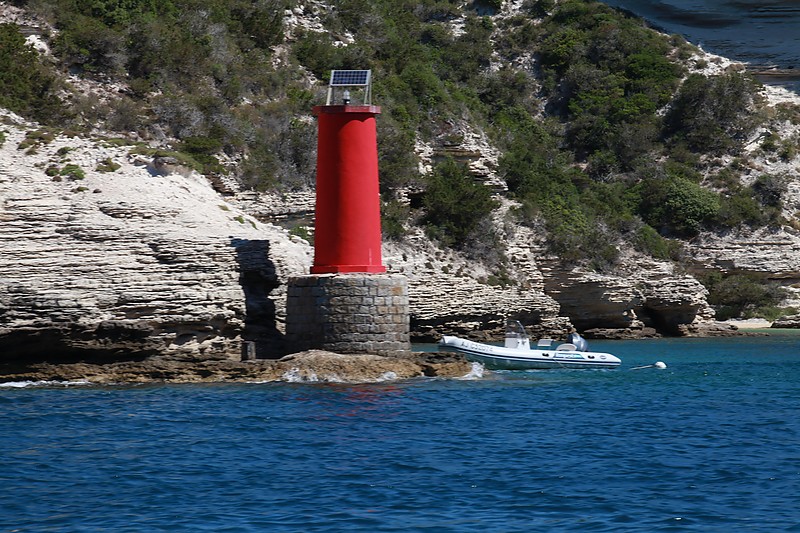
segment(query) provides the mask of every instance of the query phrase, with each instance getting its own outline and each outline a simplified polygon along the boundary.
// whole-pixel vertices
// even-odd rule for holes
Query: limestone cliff
[[[245,341],[255,341],[259,357],[277,357],[292,350],[282,344],[286,278],[308,272],[312,250],[307,242],[270,223],[290,216],[309,217],[314,195],[309,191],[292,198],[245,194],[235,197],[219,195],[205,178],[167,160],[138,155],[134,145],[47,131],[6,113],[3,144],[0,148],[0,352],[4,361],[26,359],[111,361],[160,355],[177,360],[240,359]],[[414,339],[433,341],[446,332],[491,339],[501,334],[505,317],[519,318],[537,333],[561,335],[570,329],[620,330],[630,336],[652,333],[649,327],[669,334],[711,318],[701,287],[688,276],[678,276],[659,263],[640,264],[634,275],[610,277],[570,270],[543,256],[535,234],[529,229],[519,228],[505,235],[512,284],[490,283],[490,269],[459,254],[438,250],[419,231],[402,244],[386,243],[385,262],[391,271],[408,275]]]
[[[131,154],[133,146],[47,132],[8,114],[2,128],[5,140],[0,150],[0,355],[3,360],[18,358],[141,358],[155,354],[187,359],[240,358],[243,340],[255,340],[265,356],[281,352],[279,325],[285,277],[306,270],[309,259],[308,244],[293,241],[284,230],[255,220],[225,201],[201,175],[153,164],[153,159]]]

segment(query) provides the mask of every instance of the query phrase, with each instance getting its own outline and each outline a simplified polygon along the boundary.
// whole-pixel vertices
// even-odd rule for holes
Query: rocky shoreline
[[[480,375],[467,360],[457,354],[410,352],[403,356],[391,357],[372,355],[351,355],[314,350],[289,355],[277,360],[253,360],[243,361],[219,360],[179,361],[156,357],[141,361],[124,361],[102,364],[80,362],[58,364],[47,362],[27,364],[0,364],[0,383],[75,383],[103,385],[171,383],[245,383],[280,382],[327,383],[367,383],[411,379],[420,377],[461,378]]]
[[[105,362],[104,368],[91,370],[92,375],[121,372],[119,379],[136,381],[136,375],[148,376],[151,367],[135,361],[175,361],[169,379],[201,380],[204,373],[221,379],[229,372],[246,376],[276,375],[286,371],[274,362],[293,350],[283,341],[287,279],[308,273],[313,252],[309,243],[279,226],[281,217],[306,214],[313,190],[300,194],[290,202],[275,195],[221,192],[202,176],[167,161],[139,156],[130,145],[109,143],[101,138],[46,134],[38,126],[6,112],[3,142],[0,152],[0,364],[24,361],[42,364],[43,354],[60,354],[66,379],[73,375],[67,365],[79,361]],[[549,257],[541,240],[530,228],[519,228],[505,236],[512,284],[491,284],[487,268],[452,251],[437,249],[421,232],[411,233],[403,243],[385,242],[384,258],[389,271],[408,277],[413,342],[434,342],[445,333],[481,340],[501,340],[505,318],[514,317],[528,326],[531,335],[561,337],[576,328],[590,338],[630,339],[668,335],[710,336],[743,334],[733,325],[716,322],[702,284],[672,264],[622,252],[626,257],[616,274],[597,274]],[[698,239],[700,261],[742,262],[724,252],[737,249],[752,256],[750,250],[718,240],[711,246]],[[241,361],[245,344],[255,345],[259,363]],[[30,379],[59,376],[50,366],[27,373]],[[83,170],[78,177],[47,171],[72,165]],[[507,201],[497,218],[516,206]],[[787,257],[786,272],[799,272]],[[102,166],[110,160],[118,167],[112,172]],[[419,375],[417,369],[396,375]],[[156,377],[167,371],[152,367]],[[186,369],[198,364],[197,374]]]
[[[322,369],[353,363],[344,380],[373,380],[393,374],[397,380],[420,375],[458,377],[470,371],[464,360],[438,364],[435,354],[393,360],[371,359],[375,372],[360,369],[367,356],[292,354],[285,341],[287,280],[309,273],[313,249],[297,229],[312,233],[314,191],[309,189],[280,193],[243,192],[233,178],[199,175],[168,157],[153,157],[136,141],[54,131],[0,109],[0,381],[183,382],[300,379],[322,373],[309,366],[312,362]],[[591,339],[633,339],[672,336],[708,337],[752,334],[746,324],[717,321],[698,276],[705,271],[752,274],[782,284],[792,294],[783,306],[800,308],[800,232],[796,216],[800,209],[800,150],[782,159],[762,150],[761,141],[772,133],[786,139],[800,139],[800,122],[796,118],[797,94],[778,87],[764,87],[770,113],[783,118],[749,138],[738,179],[746,185],[766,173],[791,177],[783,200],[786,225],[755,230],[745,228],[726,234],[704,233],[685,245],[685,264],[653,259],[631,250],[622,250],[613,272],[598,273],[552,256],[537,228],[508,225],[518,204],[499,193],[494,225],[504,256],[502,279],[489,267],[452,250],[439,248],[417,227],[409,227],[402,242],[384,242],[383,256],[388,272],[408,277],[412,342],[436,342],[444,333],[484,341],[502,339],[506,317],[523,321],[532,336],[561,338],[575,329]],[[462,139],[456,146],[442,139],[416,147],[421,167],[429,169],[437,158],[456,157],[496,192],[507,186],[497,174],[499,151],[475,125],[459,121],[446,139]],[[700,51],[692,63],[706,75],[746,67]],[[101,84],[80,80],[93,93],[111,95]],[[776,324],[800,328],[799,317],[787,317]],[[714,164],[720,169],[731,165],[734,157],[726,155]],[[255,348],[255,360],[245,360],[244,349]]]

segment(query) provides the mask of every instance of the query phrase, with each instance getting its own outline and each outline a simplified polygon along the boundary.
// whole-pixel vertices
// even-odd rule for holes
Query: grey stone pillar
[[[286,312],[286,339],[289,352],[297,352],[312,349],[322,349],[338,353],[366,353],[382,355],[394,355],[411,350],[410,338],[408,284],[405,276],[393,274],[349,274],[314,274],[289,279]]]

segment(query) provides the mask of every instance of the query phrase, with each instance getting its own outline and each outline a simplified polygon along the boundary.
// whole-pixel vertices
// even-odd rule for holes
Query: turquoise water
[[[0,532],[83,531],[658,531],[800,531],[800,419],[800,337],[789,335],[739,339],[594,342],[592,348],[621,355],[624,365],[617,370],[563,370],[495,373],[480,380],[425,380],[373,385],[275,384],[92,387],[0,388]],[[629,369],[662,360],[668,369]]]

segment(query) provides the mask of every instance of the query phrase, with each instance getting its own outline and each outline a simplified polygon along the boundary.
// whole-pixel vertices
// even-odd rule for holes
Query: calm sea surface
[[[622,356],[623,367],[613,370],[567,370],[494,373],[477,380],[425,380],[373,385],[277,384],[134,386],[0,387],[0,532],[93,531],[659,531],[800,531],[800,335],[779,335],[755,338],[595,342],[592,347]],[[667,370],[630,368],[658,361],[667,362]]]

